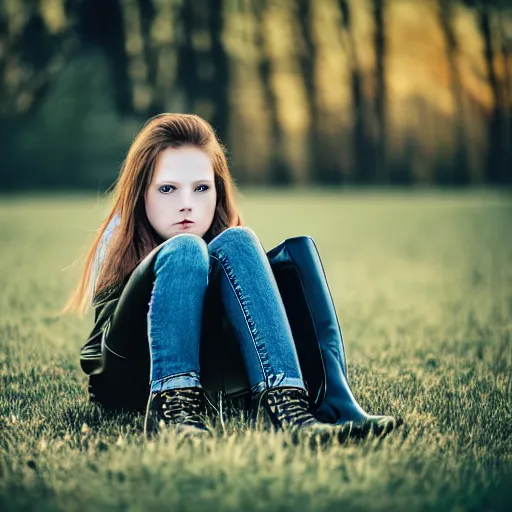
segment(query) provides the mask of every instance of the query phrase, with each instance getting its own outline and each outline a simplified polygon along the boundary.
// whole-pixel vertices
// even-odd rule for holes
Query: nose
[[[184,212],[186,211],[190,212],[192,209],[192,198],[191,194],[186,191],[182,191],[181,196],[181,205],[180,212]]]

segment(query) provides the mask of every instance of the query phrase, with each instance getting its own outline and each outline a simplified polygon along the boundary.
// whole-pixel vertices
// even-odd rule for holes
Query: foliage
[[[369,183],[462,185],[488,183],[495,185],[511,184],[512,140],[512,12],[508,0],[299,0],[170,0],[30,0],[4,0],[0,6],[0,150],[8,172],[0,174],[0,189],[29,188],[106,188],[119,156],[117,133],[109,150],[100,140],[105,131],[134,134],[148,117],[161,112],[194,112],[209,120],[232,153],[232,163],[244,184]],[[75,99],[66,106],[54,91],[63,91]],[[61,130],[40,131],[48,119]],[[84,164],[69,172],[67,157]],[[32,152],[35,137],[38,148]]]

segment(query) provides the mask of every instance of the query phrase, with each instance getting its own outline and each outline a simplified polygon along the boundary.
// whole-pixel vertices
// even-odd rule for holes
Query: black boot
[[[318,421],[310,411],[308,396],[305,390],[292,387],[277,387],[267,389],[254,397],[253,415],[252,420],[254,426],[262,425],[266,428],[272,428],[276,431],[280,430],[291,434],[294,441],[306,439],[323,443],[333,440],[342,441],[350,435],[350,428],[345,425],[334,425]]]
[[[156,393],[151,393],[148,401],[144,423],[144,436],[149,438],[159,433],[162,429],[171,428],[184,437],[209,437],[212,433],[205,423],[206,417],[206,405],[204,392],[202,388],[196,387],[163,391]]]
[[[267,253],[274,274],[284,303],[293,334],[304,379],[310,392],[310,405],[315,408],[315,416],[322,421],[338,425],[351,424],[371,430],[377,435],[386,434],[403,422],[391,416],[376,416],[366,413],[360,406],[354,397],[348,383],[344,344],[334,305],[317,248],[312,238],[304,236],[287,239]]]

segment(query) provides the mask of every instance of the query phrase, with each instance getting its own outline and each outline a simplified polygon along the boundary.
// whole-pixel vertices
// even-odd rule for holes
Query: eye
[[[175,187],[171,185],[162,185],[158,190],[163,193],[166,194],[170,193],[172,189],[175,189]]]
[[[204,192],[210,188],[208,185],[202,185],[198,186],[196,190],[202,187],[205,187],[203,191],[204,191]]]

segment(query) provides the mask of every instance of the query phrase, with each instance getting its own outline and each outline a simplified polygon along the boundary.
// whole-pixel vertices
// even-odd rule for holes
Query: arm
[[[82,347],[80,353],[80,364],[82,369],[86,374],[91,375],[102,373],[104,368],[104,358],[103,341],[110,325],[110,321],[113,314],[119,301],[119,292],[116,291],[96,306],[95,315],[95,324],[86,342]]]
[[[91,296],[93,297],[92,303],[92,307],[95,307],[95,324],[86,342],[82,347],[80,353],[80,363],[84,372],[89,375],[98,374],[102,372],[104,367],[104,362],[102,342],[110,323],[110,319],[114,311],[119,300],[119,294],[116,290],[96,295],[96,286],[100,270],[105,258],[107,248],[109,243],[116,228],[120,222],[120,217],[117,213],[108,224],[103,234],[97,249],[92,265],[90,283]]]

